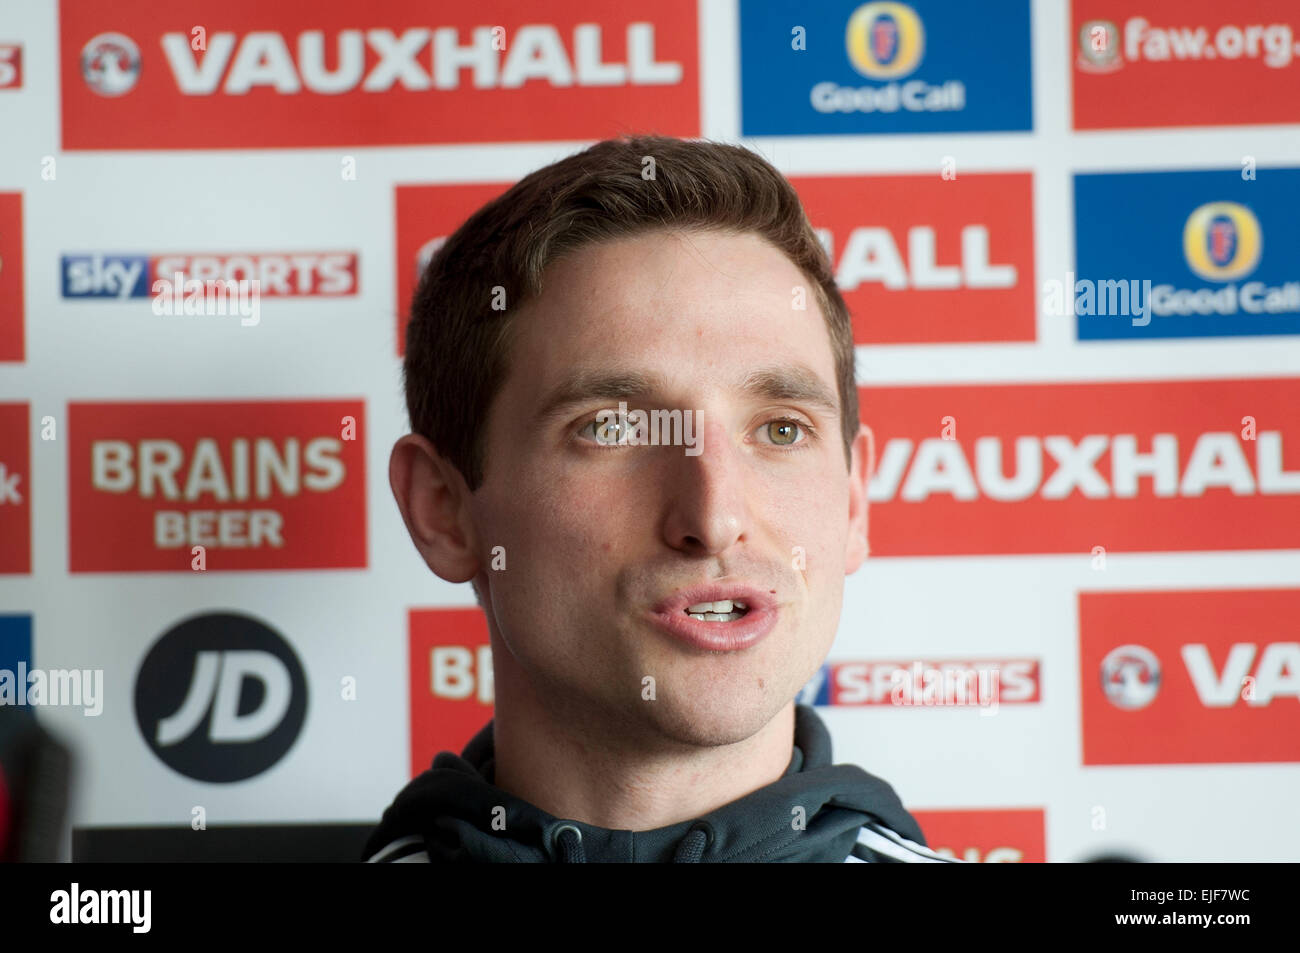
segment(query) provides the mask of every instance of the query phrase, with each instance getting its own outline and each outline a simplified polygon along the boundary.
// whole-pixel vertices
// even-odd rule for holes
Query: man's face
[[[648,734],[696,745],[729,744],[752,736],[788,704],[828,653],[840,616],[844,574],[857,568],[865,514],[850,521],[850,476],[842,441],[834,361],[828,331],[809,281],[784,255],[753,234],[659,231],[580,249],[547,269],[543,294],[516,314],[507,379],[491,407],[486,442],[486,475],[470,504],[481,548],[479,582],[487,615],[510,658],[496,663],[518,666],[543,701]],[[731,650],[703,647],[665,625],[658,611],[688,588],[715,584],[760,594],[769,604],[759,640]],[[620,431],[597,423],[600,411],[617,410],[622,399],[630,410],[690,410],[697,446],[602,445]],[[592,382],[608,377],[643,378],[646,387],[606,385],[592,393]],[[752,635],[744,620],[705,623],[715,635],[731,624]],[[506,569],[489,569],[495,546],[504,546]]]

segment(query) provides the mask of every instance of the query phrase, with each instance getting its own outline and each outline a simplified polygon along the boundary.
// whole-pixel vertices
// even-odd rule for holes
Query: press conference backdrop
[[[4,3],[0,29],[0,664],[0,694],[73,748],[77,763],[68,825],[188,828],[371,821],[439,749],[458,749],[493,711],[487,630],[469,589],[434,578],[409,543],[386,482],[387,452],[406,426],[400,387],[403,315],[421,265],[467,214],[530,171],[605,137],[637,131],[745,142],[768,157],[797,184],[853,312],[863,413],[876,432],[869,561],[847,584],[842,622],[827,663],[803,694],[832,728],[837,757],[891,780],[936,847],[979,861],[1070,861],[1117,853],[1146,860],[1293,860],[1300,847],[1300,207],[1300,9],[1290,0],[783,2],[532,3],[118,2]],[[185,281],[258,278],[262,293],[221,316],[185,312]]]

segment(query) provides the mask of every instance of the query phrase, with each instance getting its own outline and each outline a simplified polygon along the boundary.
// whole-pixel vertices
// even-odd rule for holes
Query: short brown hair
[[[849,312],[835,283],[831,262],[808,221],[794,187],[764,158],[740,146],[646,135],[605,141],[530,174],[468,218],[434,255],[422,275],[412,301],[406,336],[404,383],[412,430],[423,436],[462,473],[471,492],[485,479],[484,436],[490,405],[507,377],[512,311],[541,294],[543,272],[556,259],[583,246],[665,227],[758,234],[779,250],[811,280],[827,324],[836,367],[846,462],[859,425],[852,328]],[[490,305],[503,288],[508,309],[495,311]],[[653,178],[643,173],[653,159]]]

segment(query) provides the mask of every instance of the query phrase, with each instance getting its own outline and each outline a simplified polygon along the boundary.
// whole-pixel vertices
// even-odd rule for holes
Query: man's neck
[[[633,742],[626,732],[608,730],[608,720],[557,715],[557,708],[542,704],[526,687],[522,692],[498,693],[494,724],[495,784],[503,790],[534,805],[552,815],[614,830],[650,830],[698,817],[772,783],[785,773],[793,753],[794,705],[792,701],[755,735],[734,744],[709,747],[668,743],[661,746]]]

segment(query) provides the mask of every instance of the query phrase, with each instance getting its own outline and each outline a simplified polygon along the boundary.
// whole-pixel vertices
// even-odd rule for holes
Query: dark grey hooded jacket
[[[649,831],[610,830],[551,815],[494,786],[493,722],[489,722],[458,756],[451,752],[437,754],[431,769],[416,777],[400,792],[365,845],[363,859],[384,862],[952,862],[928,850],[920,828],[888,784],[854,765],[832,763],[830,734],[811,706],[798,705],[791,762],[781,779],[697,818]]]

